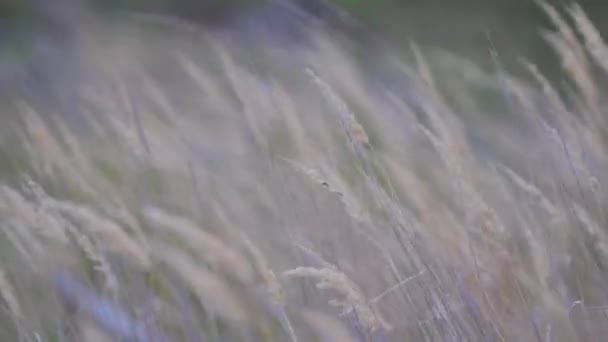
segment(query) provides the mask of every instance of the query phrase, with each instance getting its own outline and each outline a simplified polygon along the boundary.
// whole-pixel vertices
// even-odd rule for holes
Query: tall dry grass
[[[263,48],[246,51],[215,34],[183,32],[177,27],[150,30],[128,24],[119,30],[97,29],[88,33],[77,56],[87,71],[74,80],[68,104],[72,111],[16,100],[3,106],[0,142],[0,261],[0,336],[6,341],[403,341],[436,340],[495,341],[556,341],[601,340],[606,333],[608,246],[606,206],[606,118],[602,83],[606,71],[605,44],[581,8],[575,5],[566,11],[542,4],[556,28],[544,35],[564,64],[564,86],[553,85],[532,63],[524,62],[533,82],[513,78],[503,70],[491,75],[464,64],[448,72],[425,50],[413,45],[413,63],[400,62],[390,51],[378,52],[378,58],[400,82],[390,84],[353,57],[338,37],[312,29],[310,42],[286,49],[265,41]],[[499,97],[501,105],[487,107],[487,96]]]

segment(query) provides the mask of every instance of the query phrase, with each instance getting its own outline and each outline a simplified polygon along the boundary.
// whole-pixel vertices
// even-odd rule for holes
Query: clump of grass
[[[342,309],[342,315],[354,313],[363,328],[371,331],[375,331],[379,329],[390,331],[392,328],[373,308],[366,299],[359,287],[343,273],[334,268],[325,268],[319,269],[311,267],[300,267],[284,272],[284,276],[290,277],[311,278],[318,281],[316,287],[321,290],[331,290],[335,291],[344,297],[343,300],[337,299],[330,300],[328,304]]]
[[[146,250],[141,247],[142,243],[137,242],[121,227],[113,221],[106,219],[95,213],[90,208],[76,206],[70,203],[56,203],[57,210],[76,221],[83,230],[87,231],[100,238],[102,245],[112,249],[116,252],[121,253],[126,256],[126,259],[130,260],[140,269],[146,270],[150,265],[150,261]]]
[[[178,273],[196,294],[198,299],[202,305],[208,308],[212,312],[226,319],[237,327],[241,324],[247,324],[249,318],[245,309],[237,299],[230,291],[228,284],[215,274],[200,267],[190,258],[182,252],[166,247],[161,247],[166,250],[159,254],[161,260]]]
[[[223,271],[233,275],[242,282],[247,283],[251,281],[252,277],[252,271],[248,263],[244,260],[242,256],[221,240],[199,228],[191,222],[183,218],[168,214],[157,208],[145,208],[143,215],[149,224],[154,227],[165,230],[165,233],[174,233],[178,235],[181,241],[187,244],[192,251],[202,256],[205,261],[216,271],[221,272]]]

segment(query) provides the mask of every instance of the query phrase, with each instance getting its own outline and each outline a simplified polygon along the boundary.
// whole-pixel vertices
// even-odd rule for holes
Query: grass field
[[[607,334],[608,291],[607,178],[608,119],[603,86],[608,68],[608,48],[581,9],[574,5],[563,12],[546,4],[544,9],[554,26],[544,36],[563,65],[563,83],[551,84],[531,62],[520,61],[529,73],[525,80],[512,77],[501,68],[500,51],[495,51],[495,73],[484,73],[472,63],[411,45],[409,57],[388,49],[375,51],[372,58],[356,58],[351,41],[311,26],[309,43],[284,46],[267,39],[248,46],[174,22],[132,22],[116,28],[87,27],[66,68],[52,70],[56,78],[39,96],[2,96],[0,135],[0,341],[597,341]]]

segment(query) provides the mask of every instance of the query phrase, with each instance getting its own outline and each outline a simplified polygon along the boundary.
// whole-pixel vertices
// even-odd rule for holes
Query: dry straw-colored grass
[[[378,329],[391,330],[391,326],[382,318],[380,317],[370,305],[364,295],[355,283],[351,280],[343,273],[338,271],[334,268],[328,268],[318,269],[310,267],[300,267],[287,271],[283,275],[290,277],[311,278],[317,280],[316,287],[321,290],[332,290],[340,294],[345,299],[333,299],[329,301],[330,305],[343,309],[341,315],[345,315],[354,312],[362,326],[366,329],[373,331]]]
[[[606,172],[608,165],[602,78],[606,77],[608,48],[579,5],[563,10],[541,2],[555,30],[543,34],[562,62],[570,87],[559,88],[534,65],[524,61],[534,85],[500,71],[498,78],[467,66],[468,78],[458,78],[459,110],[453,108],[449,75],[434,71],[446,61],[461,65],[445,55],[435,60],[426,48],[413,44],[413,68],[387,48],[378,60],[405,83],[390,83],[366,63],[356,60],[331,32],[311,29],[312,39],[278,50],[269,39],[243,63],[242,49],[216,33],[188,30],[171,20],[131,21],[116,30],[92,27],[78,61],[88,66],[86,81],[75,78],[74,114],[19,99],[3,108],[0,141],[0,313],[0,336],[9,340],[62,341],[81,338],[113,340],[129,335],[138,341],[419,341],[426,340],[505,341],[590,341],[606,335],[606,270],[608,263]],[[509,105],[495,109],[498,114],[480,111],[475,87],[509,98]]]

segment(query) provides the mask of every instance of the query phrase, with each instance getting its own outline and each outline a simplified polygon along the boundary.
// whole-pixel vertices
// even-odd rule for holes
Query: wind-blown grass
[[[545,3],[544,8],[557,29],[544,35],[563,63],[566,87],[556,87],[531,64],[524,62],[533,84],[500,71],[494,76],[473,69],[459,84],[456,98],[448,74],[438,73],[426,50],[413,46],[415,61],[411,64],[379,56],[399,82],[392,83],[363,67],[332,34],[311,29],[311,40],[296,48],[266,45],[243,60],[242,49],[216,34],[181,34],[178,28],[166,28],[165,37],[127,26],[117,31],[99,29],[88,34],[79,56],[88,67],[69,102],[78,115],[18,100],[2,109],[0,144],[0,296],[2,303],[0,335],[10,340],[67,341],[80,338],[139,341],[244,341],[595,340],[606,334],[606,275],[608,247],[605,185],[608,166],[603,88],[606,46],[581,8],[575,5],[563,13]],[[488,108],[475,92],[479,85],[505,105]],[[377,52],[393,58],[390,51]]]

